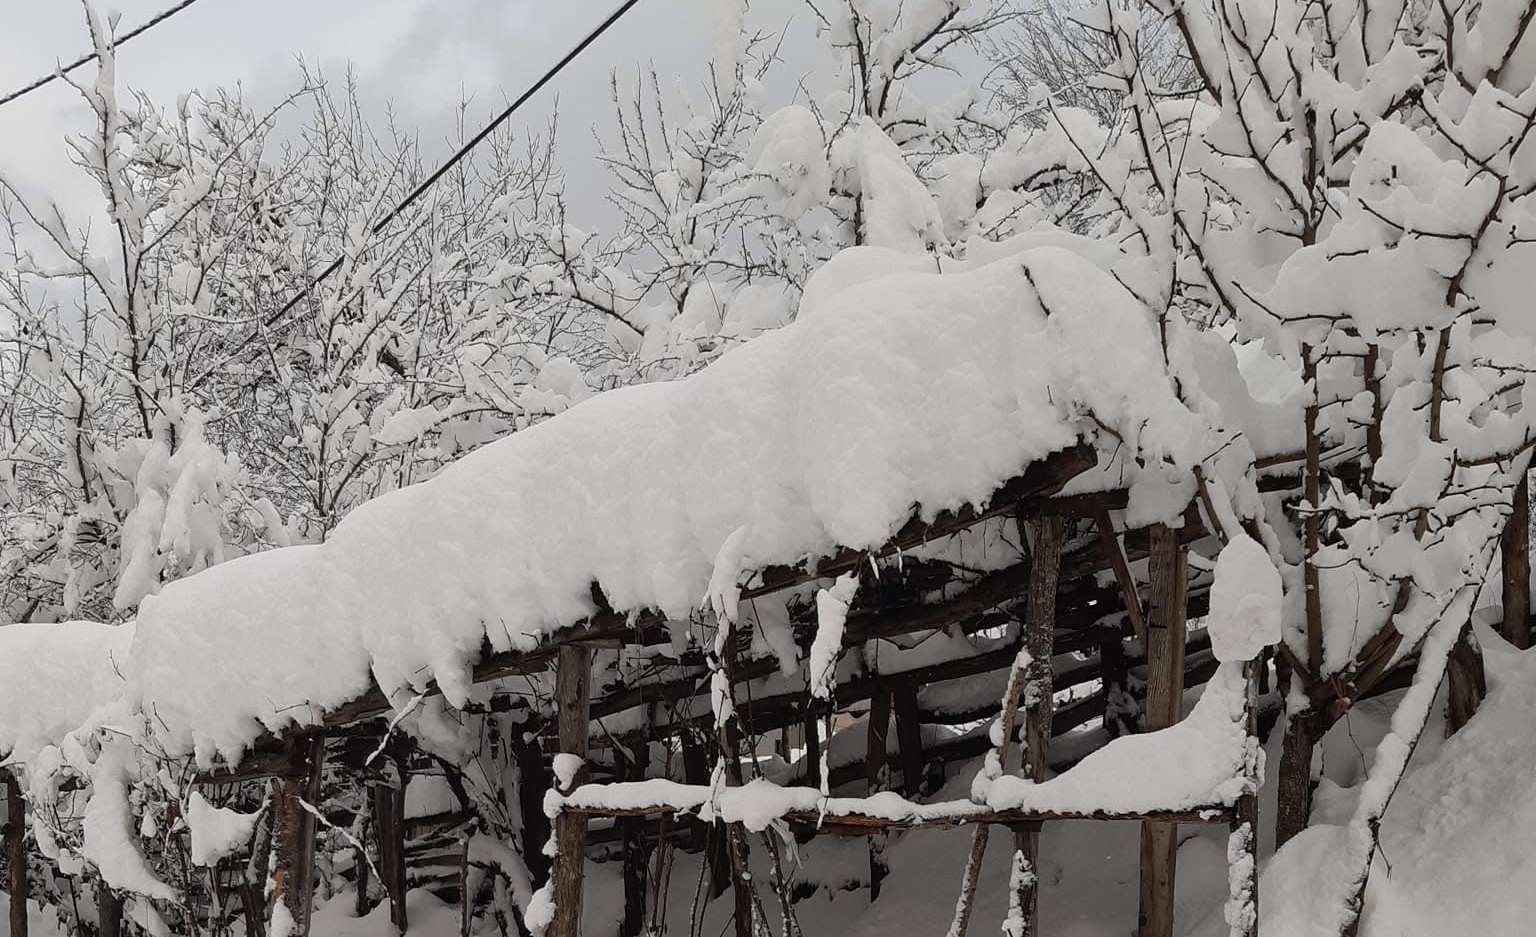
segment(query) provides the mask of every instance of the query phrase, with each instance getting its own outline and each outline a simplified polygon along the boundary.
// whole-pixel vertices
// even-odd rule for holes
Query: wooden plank
[[[9,896],[9,937],[28,937],[27,901],[29,890],[25,844],[26,817],[25,804],[18,781],[9,770],[0,768],[0,786],[4,787],[6,808],[3,827],[3,845],[7,866],[6,890]]]
[[[903,776],[902,791],[911,800],[927,793],[928,785],[925,775],[926,765],[923,748],[917,685],[910,684],[894,691],[893,699],[897,736]]]
[[[585,645],[572,645],[559,648],[556,681],[557,731],[560,752],[582,759],[583,765],[570,780],[570,788],[583,783],[587,770],[584,764],[588,749],[592,648]],[[550,937],[579,937],[583,900],[587,817],[571,811],[562,811],[556,819],[554,833],[557,849],[553,869],[555,908],[549,932]]]
[[[1128,620],[1136,637],[1145,643],[1146,637],[1145,622],[1136,585],[1118,537],[1115,531],[1108,510],[1102,510],[1095,515],[1095,522],[1103,549],[1107,556],[1122,597]]]
[[[887,763],[887,744],[891,712],[891,696],[887,691],[873,695],[867,719],[865,769],[868,795],[873,795],[889,789]],[[885,855],[889,837],[884,832],[870,835],[868,846],[871,902],[878,900],[883,880],[890,869]]]
[[[1527,648],[1531,645],[1532,631],[1530,592],[1531,563],[1530,556],[1530,510],[1529,475],[1525,474],[1515,489],[1512,512],[1503,532],[1501,543],[1503,570],[1502,594],[1503,598],[1503,616],[1501,630],[1503,637],[1517,648]]]
[[[385,888],[389,905],[391,922],[399,933],[405,933],[409,927],[406,900],[407,859],[406,854],[406,823],[404,813],[404,790],[409,778],[397,761],[396,784],[376,784],[372,790],[372,807],[378,844],[380,884]]]
[[[287,932],[293,937],[304,937],[308,934],[313,902],[316,818],[303,808],[303,800],[314,804],[318,799],[324,755],[324,739],[308,739],[300,742],[290,761],[295,769],[293,773],[271,779],[275,859],[271,875],[269,910],[274,917],[279,913],[285,914],[291,924]]]
[[[1177,723],[1182,716],[1187,586],[1187,555],[1175,531],[1161,524],[1151,527],[1150,598],[1147,619],[1147,692],[1144,727],[1151,732]],[[1163,821],[1143,821],[1141,833],[1138,937],[1172,937],[1176,867],[1176,824]]]

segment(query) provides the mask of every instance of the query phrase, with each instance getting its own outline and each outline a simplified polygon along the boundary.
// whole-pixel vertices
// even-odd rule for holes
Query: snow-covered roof
[[[0,627],[0,723],[0,760],[26,762],[45,746],[57,743],[69,732],[80,726],[96,709],[120,696],[124,688],[123,672],[135,630],[133,624],[116,626],[77,621],[55,624],[17,624]]]
[[[371,678],[395,701],[436,682],[452,705],[467,699],[473,664],[487,641],[497,651],[534,648],[546,634],[594,613],[593,582],[617,611],[651,609],[682,619],[699,606],[728,537],[747,571],[885,543],[919,504],[925,514],[982,502],[1024,467],[1110,427],[1117,436],[1102,447],[1142,455],[1160,483],[1205,451],[1206,425],[1177,400],[1154,323],[1142,305],[1108,274],[1074,253],[1047,246],[956,273],[904,272],[817,290],[796,323],[738,347],[690,379],[614,390],[464,458],[432,480],[379,498],[350,514],[324,545],[283,549],[230,562],[170,585],[142,603],[132,668],[133,690],[167,749],[233,760],[263,731],[317,721],[325,711],[364,693]]]

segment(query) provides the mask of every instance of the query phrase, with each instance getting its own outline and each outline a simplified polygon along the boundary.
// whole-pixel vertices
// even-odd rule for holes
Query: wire
[[[95,59],[97,55],[94,51],[57,70],[5,95],[0,101],[1,107],[60,78],[65,74]],[[141,25],[113,40],[114,48],[122,46],[132,39],[194,4],[198,0],[181,0],[183,1],[159,13]]]
[[[378,235],[403,211],[411,205],[458,162],[503,123],[633,7],[638,4],[639,0],[626,0],[622,4],[477,134],[456,152],[428,178],[419,185],[370,230],[370,235]],[[344,260],[344,256],[339,256],[297,294],[264,321],[264,326],[270,328],[306,297],[315,287],[340,268]]]

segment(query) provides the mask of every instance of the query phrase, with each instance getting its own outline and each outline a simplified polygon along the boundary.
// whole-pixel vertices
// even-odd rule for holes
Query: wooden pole
[[[280,913],[286,914],[290,923],[287,932],[291,937],[306,937],[309,931],[314,885],[314,853],[316,824],[314,816],[304,809],[303,802],[315,803],[319,798],[324,752],[323,740],[318,738],[299,742],[288,772],[272,779],[273,826],[276,855],[271,876],[270,900],[268,906],[274,918]]]
[[[1151,732],[1177,723],[1182,715],[1187,586],[1187,555],[1175,531],[1162,524],[1151,527],[1150,598],[1147,619],[1147,695],[1144,727]],[[1173,908],[1177,855],[1176,824],[1164,821],[1144,821],[1141,829],[1139,937],[1171,937],[1173,930]]]
[[[1257,717],[1260,677],[1264,669],[1263,655],[1243,665],[1246,688],[1245,711],[1246,730],[1252,758],[1246,767],[1250,784],[1235,805],[1228,845],[1229,883],[1229,911],[1233,937],[1258,937],[1258,887],[1258,824],[1259,816],[1258,789],[1263,780],[1258,769],[1260,748],[1257,729]]]
[[[120,894],[103,882],[98,882],[95,889],[98,915],[98,937],[121,937],[124,901]]]
[[[1053,677],[1052,664],[1058,583],[1063,534],[1062,518],[1052,515],[1029,518],[1026,523],[1031,543],[1032,568],[1023,633],[1023,647],[1029,658],[1022,698],[1023,715],[1022,776],[1042,781],[1047,773],[1053,704]],[[1039,825],[1033,824],[1014,829],[1015,867],[1013,902],[1023,916],[1023,932],[1012,937],[1034,937],[1039,934]]]
[[[891,713],[891,695],[886,692],[876,694],[871,698],[867,724],[866,745],[866,767],[867,794],[871,795],[889,789],[887,766],[887,743]],[[885,854],[888,843],[888,833],[872,833],[868,839],[868,848],[870,879],[870,897],[872,902],[878,899],[882,882],[889,869]]]
[[[29,894],[25,845],[25,804],[18,781],[8,770],[0,769],[0,786],[4,787],[6,809],[3,828],[4,852],[7,864],[6,888],[9,895],[9,937],[27,937],[28,931],[27,903]]]
[[[1502,539],[1503,583],[1503,617],[1501,630],[1503,637],[1517,648],[1529,648],[1532,637],[1530,586],[1531,565],[1530,556],[1530,513],[1529,476],[1525,475],[1516,487],[1511,515],[1507,522]]]
[[[895,719],[903,776],[903,793],[911,800],[929,792],[925,776],[926,766],[923,749],[917,690],[915,686],[907,686],[896,690],[893,697]]]
[[[398,784],[378,784],[373,787],[373,807],[379,854],[379,873],[388,898],[391,921],[399,933],[404,933],[409,929],[405,897],[407,876],[405,846],[404,789],[408,781],[403,765],[396,759]]]
[[[570,780],[566,793],[583,782],[587,775],[585,760],[588,749],[592,652],[590,646],[562,645],[558,653],[556,692],[558,739],[561,752],[582,759],[583,765]],[[549,937],[579,937],[582,911],[587,827],[586,815],[562,810],[555,822],[556,854],[553,871],[555,887],[555,909]]]
[[[640,937],[646,926],[648,878],[648,861],[645,830],[646,826],[644,818],[627,818],[618,821],[622,837],[622,857],[624,900],[624,910],[620,928],[620,937]],[[636,744],[634,754],[626,753],[621,747],[614,750],[617,772],[622,780],[643,781],[647,774],[648,744],[642,741]]]

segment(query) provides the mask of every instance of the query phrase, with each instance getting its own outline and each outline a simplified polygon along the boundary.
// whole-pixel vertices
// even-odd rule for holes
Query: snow
[[[832,587],[818,590],[816,598],[817,614],[817,628],[810,651],[809,670],[812,695],[819,699],[827,700],[832,698],[837,660],[842,650],[844,629],[849,608],[859,584],[857,574],[849,573],[838,578]]]
[[[1172,512],[1167,465],[1191,465],[1209,446],[1208,429],[1173,394],[1152,320],[1136,299],[1101,269],[1063,249],[1047,246],[960,273],[902,273],[843,289],[803,320],[739,346],[690,379],[609,391],[466,457],[430,481],[383,496],[354,510],[323,545],[287,548],[226,563],[170,585],[142,605],[134,648],[133,695],[168,753],[234,761],[261,732],[309,722],[368,689],[370,676],[398,704],[435,682],[454,706],[468,698],[471,666],[482,650],[530,649],[546,634],[592,615],[594,581],[616,610],[652,608],[685,620],[708,590],[722,545],[743,526],[740,549],[758,565],[791,564],[843,547],[878,547],[921,505],[925,514],[980,501],[1027,465],[1109,426],[1119,435],[1105,446],[1141,453],[1153,470],[1131,496],[1147,512]]]
[[[215,807],[199,792],[195,790],[189,794],[185,816],[190,833],[190,858],[195,865],[212,866],[225,857],[232,854],[249,842],[260,813],[247,814],[227,808]]]
[[[1215,578],[1210,591],[1210,608],[1207,625],[1216,659],[1225,662],[1242,662],[1256,659],[1263,649],[1280,642],[1283,605],[1282,578],[1264,548],[1246,534],[1239,532],[1223,548],[1215,564]]]
[[[1247,685],[1239,663],[1223,663],[1208,683],[1191,713],[1174,726],[1153,732],[1116,738],[1055,778],[1038,782],[1012,775],[978,779],[978,794],[991,809],[1074,812],[1099,810],[1124,813],[1164,810],[1179,811],[1232,805],[1246,788],[1245,766],[1248,747],[1244,709]]]
[[[25,764],[45,746],[59,743],[64,735],[80,726],[96,709],[117,697],[124,689],[123,671],[126,667],[135,630],[133,625],[114,626],[79,621],[56,624],[19,624],[0,627],[0,759]]]

